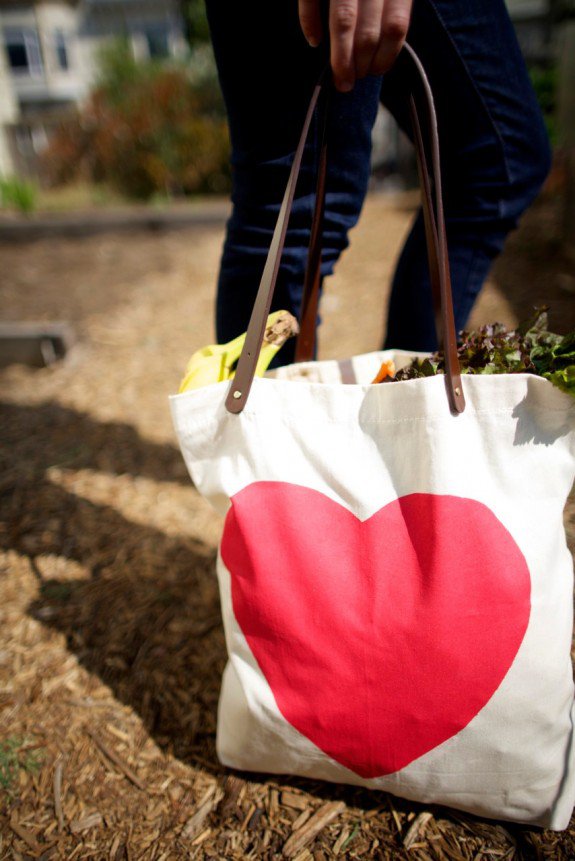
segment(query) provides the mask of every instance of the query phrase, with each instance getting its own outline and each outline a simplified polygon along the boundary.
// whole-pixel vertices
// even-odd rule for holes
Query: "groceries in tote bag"
[[[428,102],[436,189],[434,210],[413,100],[432,280],[441,305],[445,374],[395,383],[372,384],[383,362],[405,366],[413,356],[398,352],[373,353],[340,363],[312,361],[319,270],[325,150],[324,146],[297,354],[303,362],[278,370],[274,378],[255,376],[305,138],[317,99],[325,110],[322,84],[314,92],[245,342],[233,377],[172,396],[171,409],[181,448],[196,487],[226,517],[217,567],[229,660],[224,673],[218,716],[217,749],[222,763],[240,769],[307,776],[388,791],[408,799],[443,804],[489,817],[564,829],[574,804],[573,687],[570,653],[572,626],[572,560],[566,545],[562,514],[575,472],[575,414],[573,398],[534,374],[460,376],[450,293],[434,111]]]

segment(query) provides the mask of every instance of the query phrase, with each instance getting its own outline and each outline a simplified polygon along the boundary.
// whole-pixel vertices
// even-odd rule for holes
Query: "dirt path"
[[[22,767],[8,794],[2,794],[0,758],[0,858],[85,859],[279,858],[288,837],[327,802],[343,801],[342,812],[296,855],[298,861],[338,857],[440,859],[575,858],[575,831],[558,835],[499,825],[358,790],[295,779],[230,774],[217,763],[214,747],[216,706],[225,653],[213,567],[221,522],[191,486],[173,436],[166,399],[176,387],[189,353],[212,338],[212,301],[222,228],[208,227],[166,233],[41,240],[25,245],[1,246],[3,319],[70,319],[80,338],[66,363],[39,372],[15,366],[0,373],[2,468],[1,472],[0,739],[12,739]],[[383,299],[395,256],[413,214],[410,200],[371,197],[349,253],[325,294],[322,355],[344,355],[377,348],[383,329]],[[514,324],[536,302],[551,301],[561,328],[575,328],[572,273],[548,253],[554,246],[554,212],[547,206],[513,240],[474,313],[474,322],[498,319]],[[571,532],[575,521],[572,506],[568,513]]]

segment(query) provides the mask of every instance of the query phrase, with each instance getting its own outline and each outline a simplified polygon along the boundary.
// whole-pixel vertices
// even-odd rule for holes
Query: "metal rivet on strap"
[[[455,390],[454,389],[456,395],[459,396],[461,395],[461,389],[458,387],[456,387]]]
[[[242,393],[240,391],[236,390],[233,394],[234,399],[238,399],[242,397]]]

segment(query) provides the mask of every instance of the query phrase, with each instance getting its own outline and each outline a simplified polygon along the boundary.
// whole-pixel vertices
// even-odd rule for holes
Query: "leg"
[[[463,328],[494,257],[500,252],[506,236],[536,195],[549,170],[550,152],[544,125],[503,0],[414,0],[413,16],[408,39],[423,61],[435,96],[440,137],[447,230],[457,329]],[[417,218],[397,265],[390,302],[386,346],[422,350],[437,348],[425,251],[422,217]],[[383,81],[382,100],[408,132],[406,60],[402,57]]]
[[[227,107],[232,146],[233,210],[227,229],[218,285],[216,316],[218,341],[223,342],[246,330],[311,91],[323,65],[322,54],[308,46],[300,30],[295,0],[255,0],[248,4],[206,0],[221,85]],[[358,219],[368,183],[372,128],[378,104],[381,79],[369,78],[359,83],[352,94],[334,96],[332,104],[322,274],[328,275],[348,242],[347,233]],[[298,315],[301,298],[314,199],[317,135],[312,133],[296,195],[272,309],[285,308]],[[293,340],[279,354],[282,363],[293,361]]]

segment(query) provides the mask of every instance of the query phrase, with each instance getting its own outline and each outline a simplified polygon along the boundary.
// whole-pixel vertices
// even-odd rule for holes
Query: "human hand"
[[[352,90],[356,80],[370,74],[381,74],[389,69],[401,49],[408,30],[413,0],[330,0],[329,7],[330,57],[335,86],[341,93]],[[323,38],[321,16],[322,0],[298,0],[300,24],[307,40],[315,48]]]

